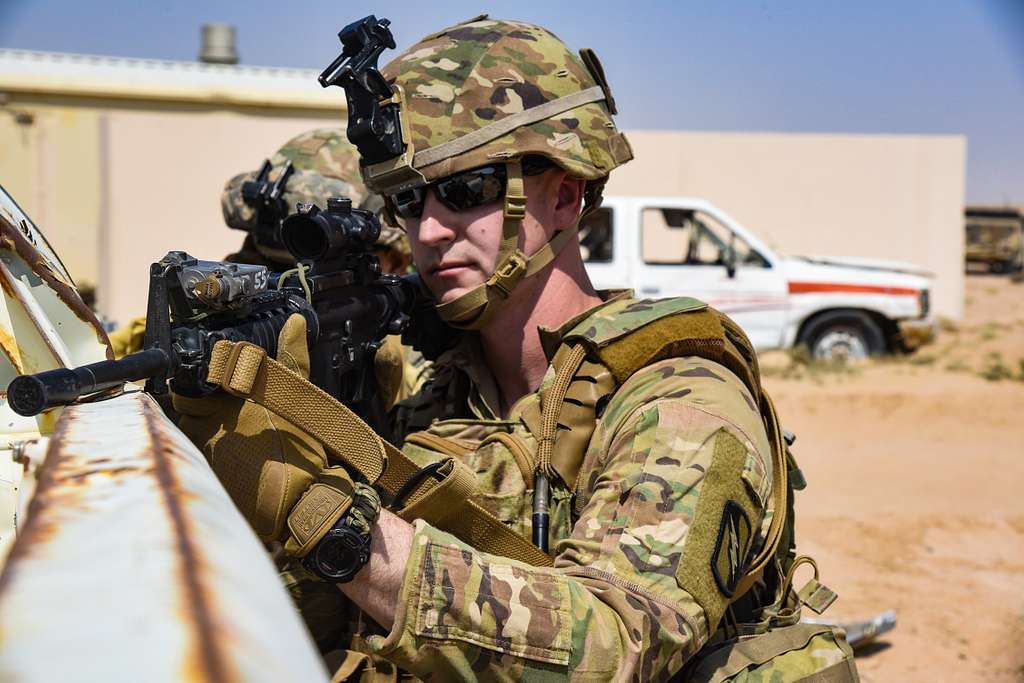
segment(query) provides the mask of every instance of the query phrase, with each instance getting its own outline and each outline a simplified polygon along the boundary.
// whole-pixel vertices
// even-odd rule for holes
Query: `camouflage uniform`
[[[536,568],[479,552],[424,522],[418,522],[392,634],[368,639],[370,649],[416,675],[442,680],[484,678],[527,680],[554,675],[579,679],[663,680],[681,669],[711,636],[705,608],[685,586],[711,573],[706,548],[688,549],[689,533],[708,483],[716,449],[727,443],[738,449],[737,470],[752,497],[754,529],[766,529],[772,515],[771,458],[762,419],[745,385],[723,366],[699,357],[660,360],[633,375],[614,393],[598,419],[573,491],[572,482],[553,481],[551,534],[555,568]],[[400,405],[399,420],[406,431],[423,430],[451,441],[478,476],[479,492],[474,499],[522,535],[529,537],[534,484],[529,454],[536,451],[536,436],[528,425],[555,373],[550,367],[540,389],[518,401],[505,420],[497,416],[497,388],[483,361],[476,335],[469,335],[437,362],[437,373],[418,396]],[[540,332],[552,354],[563,337],[591,329],[597,334],[618,334],[643,325],[660,307],[639,303],[621,295],[554,330]],[[415,438],[402,451],[423,465],[438,457]],[[519,453],[505,441],[487,437],[497,433],[511,434],[523,447]]]

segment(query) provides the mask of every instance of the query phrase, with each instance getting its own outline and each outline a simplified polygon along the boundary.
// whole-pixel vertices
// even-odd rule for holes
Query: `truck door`
[[[757,349],[777,347],[781,344],[787,309],[788,295],[784,279],[768,258],[757,251],[741,236],[708,212],[691,208],[644,208],[641,217],[641,252],[644,265],[636,276],[638,295],[646,297],[691,296],[702,300],[726,313],[742,326]]]

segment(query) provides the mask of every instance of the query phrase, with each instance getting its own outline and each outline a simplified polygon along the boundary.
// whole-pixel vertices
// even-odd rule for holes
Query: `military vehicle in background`
[[[967,270],[997,273],[1010,273],[1024,271],[1024,210],[1010,206],[998,207],[972,206],[965,210],[965,258]]]

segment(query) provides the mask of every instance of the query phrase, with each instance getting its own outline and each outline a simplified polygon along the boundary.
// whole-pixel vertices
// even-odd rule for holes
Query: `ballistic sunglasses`
[[[404,191],[388,197],[397,215],[406,219],[421,217],[426,198],[427,191],[432,191],[437,199],[450,210],[457,212],[470,209],[503,199],[505,193],[507,180],[506,165],[501,163],[476,168],[454,174],[423,186]],[[522,160],[523,176],[532,176],[539,175],[556,165],[542,156],[530,156]]]

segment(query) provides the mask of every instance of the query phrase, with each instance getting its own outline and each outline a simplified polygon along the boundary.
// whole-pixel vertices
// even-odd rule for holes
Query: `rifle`
[[[297,269],[274,275],[264,266],[198,260],[181,251],[173,251],[151,266],[144,350],[117,360],[103,361],[72,369],[62,368],[14,378],[8,389],[8,402],[16,413],[28,416],[146,378],[146,391],[159,398],[173,392],[192,397],[206,396],[217,389],[205,381],[213,345],[221,340],[253,342],[276,356],[278,334],[291,314],[306,318],[311,362],[311,381],[351,408],[373,426],[383,430],[383,415],[376,402],[372,359],[386,335],[405,332],[419,298],[418,276],[381,275],[379,262],[371,249],[381,229],[374,213],[353,208],[348,198],[329,198],[325,211],[314,205],[299,205],[299,211],[284,220],[279,231],[283,242],[298,263]]]

